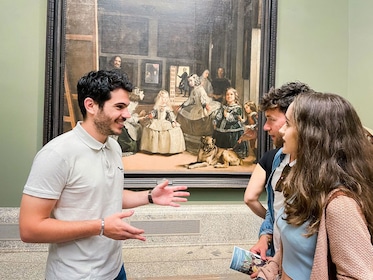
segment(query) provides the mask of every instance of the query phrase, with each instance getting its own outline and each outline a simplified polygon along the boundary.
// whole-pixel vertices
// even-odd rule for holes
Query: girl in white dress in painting
[[[148,125],[144,127],[141,139],[141,150],[152,153],[167,154],[174,154],[183,152],[185,149],[185,143],[183,133],[178,122],[177,121],[171,105],[169,94],[166,90],[161,90],[157,96],[154,108],[148,115],[151,121]]]

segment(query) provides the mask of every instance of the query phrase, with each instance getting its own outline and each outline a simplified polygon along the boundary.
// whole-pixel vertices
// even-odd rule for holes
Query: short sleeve
[[[51,149],[42,149],[36,156],[33,162],[30,173],[23,191],[26,194],[38,197],[50,199],[58,199],[63,189],[66,184],[68,176],[68,165],[65,159],[55,151]]]

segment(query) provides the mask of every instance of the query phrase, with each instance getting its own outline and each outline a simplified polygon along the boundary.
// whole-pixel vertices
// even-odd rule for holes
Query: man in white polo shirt
[[[162,205],[179,206],[178,202],[186,202],[188,194],[186,186],[169,186],[167,181],[160,184],[152,190],[135,192],[123,189],[124,181],[121,147],[110,135],[119,135],[123,127],[123,123],[130,115],[127,108],[130,102],[128,93],[132,91],[132,85],[126,76],[114,71],[92,71],[80,79],[77,86],[79,106],[83,116],[83,121],[78,123],[74,129],[59,136],[47,143],[36,155],[24,190],[20,210],[20,232],[22,241],[33,243],[50,243],[45,279],[126,279],[122,258],[122,240],[131,239],[145,240],[142,229],[135,228],[122,220],[132,215],[133,211],[122,212],[122,210],[152,203]]]

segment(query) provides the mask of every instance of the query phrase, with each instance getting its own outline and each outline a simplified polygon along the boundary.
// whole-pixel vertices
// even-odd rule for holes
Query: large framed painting
[[[44,127],[44,143],[60,134],[72,129],[82,118],[77,102],[76,84],[80,77],[91,70],[112,69],[126,73],[135,87],[130,95],[131,104],[130,108],[131,118],[126,121],[121,135],[113,135],[122,149],[126,185],[137,188],[153,186],[165,177],[175,184],[186,184],[190,187],[240,188],[245,187],[258,158],[273,145],[262,129],[265,116],[257,109],[262,95],[274,86],[276,41],[277,0],[181,0],[176,2],[169,0],[48,0],[48,11]],[[234,101],[229,100],[228,94],[234,94]]]

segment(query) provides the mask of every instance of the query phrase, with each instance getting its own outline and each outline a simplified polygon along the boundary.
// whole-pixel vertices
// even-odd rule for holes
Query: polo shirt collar
[[[109,137],[107,139],[104,144],[98,141],[89,134],[81,125],[81,123],[83,122],[79,121],[73,130],[76,135],[89,147],[94,150],[101,150],[105,148],[110,149],[110,142],[108,141]]]

